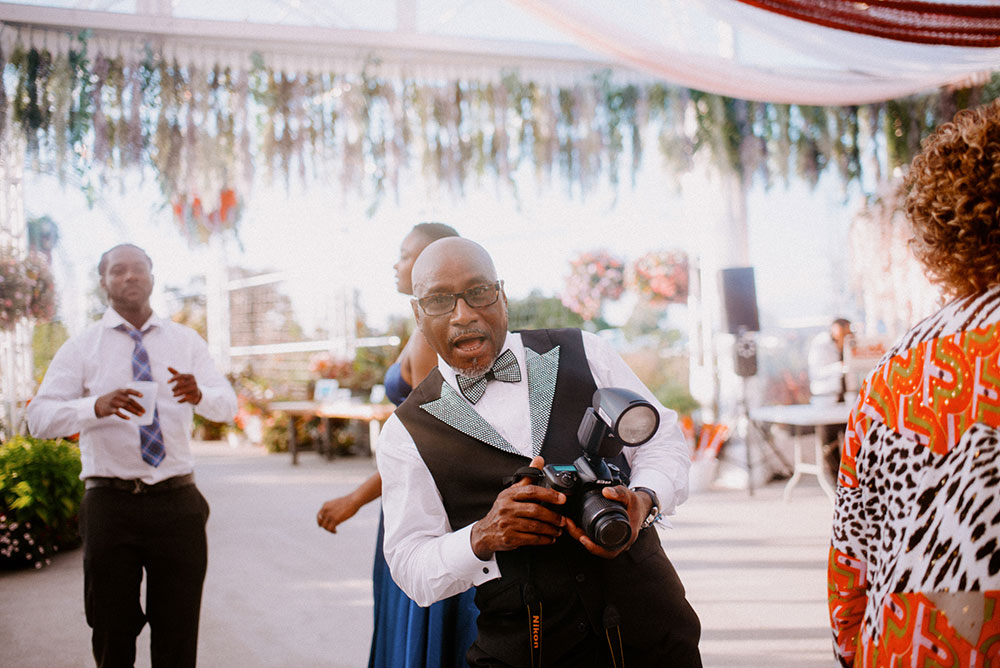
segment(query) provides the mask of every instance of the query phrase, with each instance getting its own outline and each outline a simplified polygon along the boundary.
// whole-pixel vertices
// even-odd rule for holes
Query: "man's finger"
[[[542,503],[563,504],[566,502],[566,495],[553,489],[536,485],[529,485],[527,486],[521,486],[511,491],[510,496],[512,500],[520,502]]]
[[[540,456],[536,456],[531,461],[529,465],[531,468],[535,468],[541,470],[544,466],[544,458]],[[534,479],[526,476],[515,483],[514,486],[525,486],[534,484]]]

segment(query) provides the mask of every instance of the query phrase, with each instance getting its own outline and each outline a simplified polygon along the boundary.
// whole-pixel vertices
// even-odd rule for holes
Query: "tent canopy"
[[[944,85],[969,85],[1000,65],[1000,24],[1000,8],[984,0],[885,3],[896,7],[893,14],[845,0],[815,2],[718,0],[635,0],[623,4],[598,0],[373,0],[363,3],[340,0],[249,0],[245,2],[197,2],[193,0],[65,0],[0,3],[0,19],[10,27],[43,26],[91,30],[98,37],[125,39],[141,35],[170,41],[179,54],[221,55],[257,51],[270,53],[272,64],[297,62],[298,69],[332,59],[362,61],[375,57],[413,74],[416,67],[435,67],[443,75],[482,77],[485,69],[517,68],[525,75],[578,73],[612,65],[690,88],[742,99],[817,105],[857,104],[896,98]]]

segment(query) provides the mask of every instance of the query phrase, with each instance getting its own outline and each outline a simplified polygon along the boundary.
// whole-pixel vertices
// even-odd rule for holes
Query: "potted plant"
[[[15,436],[0,445],[0,568],[41,567],[49,563],[52,554],[59,550],[77,547],[81,543],[78,528],[78,513],[84,490],[83,481],[79,478],[81,465],[78,447],[66,440],[35,439],[29,436]]]

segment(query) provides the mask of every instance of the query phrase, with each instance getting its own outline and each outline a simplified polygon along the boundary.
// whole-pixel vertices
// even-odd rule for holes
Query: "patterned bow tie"
[[[485,392],[489,380],[498,380],[504,382],[520,382],[521,378],[520,370],[515,356],[511,350],[507,349],[498,357],[491,367],[485,374],[475,377],[457,376],[457,383],[462,394],[473,404],[477,403]]]

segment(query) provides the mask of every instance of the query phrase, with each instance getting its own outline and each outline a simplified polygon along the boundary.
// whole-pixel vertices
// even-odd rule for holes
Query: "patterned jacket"
[[[840,469],[828,571],[828,602],[836,655],[844,666],[1000,666],[1000,431],[1000,364],[1000,286],[985,293],[954,301],[912,329],[889,351],[865,381],[847,427]]]

